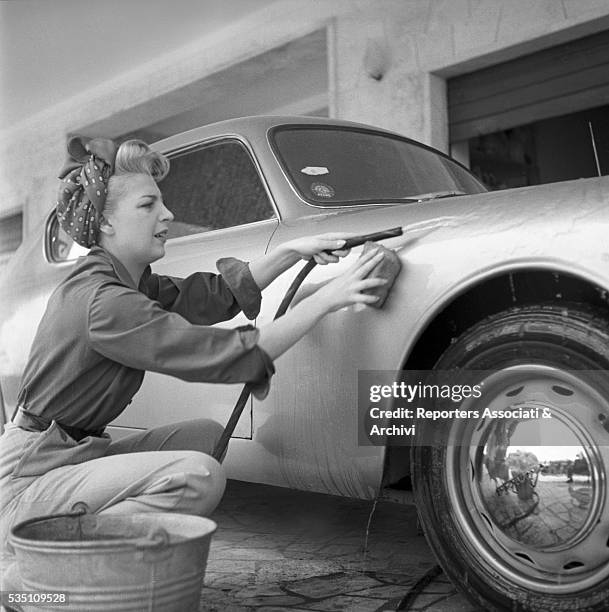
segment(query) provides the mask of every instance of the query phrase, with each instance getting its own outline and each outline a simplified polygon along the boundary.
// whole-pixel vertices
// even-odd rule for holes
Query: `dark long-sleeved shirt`
[[[257,315],[260,305],[260,292],[245,262],[230,258],[219,260],[218,265],[221,275],[200,272],[183,279],[153,274],[147,267],[137,287],[120,261],[102,248],[94,247],[52,294],[34,340],[19,392],[18,403],[31,414],[66,425],[92,431],[103,428],[123,411],[140,387],[146,370],[168,374],[188,381],[229,383],[240,382],[255,382],[258,396],[264,396],[274,369],[271,359],[257,344],[258,330],[250,326],[228,329],[208,327],[214,323],[232,318],[241,310],[251,319]]]

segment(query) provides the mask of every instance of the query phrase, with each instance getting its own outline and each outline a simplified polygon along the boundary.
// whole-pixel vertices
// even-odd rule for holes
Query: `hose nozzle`
[[[396,227],[389,229],[364,235],[357,236],[346,239],[345,244],[342,248],[347,249],[362,245],[368,242],[374,242],[385,239],[400,236],[404,233],[402,227]]]

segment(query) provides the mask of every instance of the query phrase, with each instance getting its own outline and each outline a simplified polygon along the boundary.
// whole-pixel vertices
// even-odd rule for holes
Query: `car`
[[[251,260],[291,238],[329,232],[367,234],[397,227],[404,232],[381,243],[397,252],[403,267],[383,308],[349,307],[328,315],[294,347],[277,360],[269,396],[250,400],[231,439],[225,465],[230,478],[371,500],[411,486],[424,532],[446,574],[481,608],[489,610],[604,610],[609,599],[609,383],[604,373],[609,367],[609,254],[606,237],[609,226],[609,176],[490,192],[464,167],[441,152],[384,129],[333,119],[282,116],[240,118],[204,126],[153,144],[171,158],[172,171],[160,185],[166,204],[176,215],[163,259],[153,265],[155,272],[183,277],[197,270],[213,270],[217,260],[228,255]],[[2,278],[0,310],[0,381],[6,419],[15,407],[17,388],[33,335],[49,294],[84,252],[61,231],[51,211],[19,249]],[[108,429],[115,436],[184,419],[207,416],[225,424],[241,388],[237,385],[194,384],[150,372],[132,403]],[[416,421],[417,435],[394,436],[390,428],[401,420],[394,411],[412,406],[399,390],[412,383],[427,411]],[[338,263],[314,268],[293,298],[297,301],[347,268],[364,247],[357,247]],[[265,290],[258,325],[268,324],[297,272],[290,269]],[[366,394],[375,384],[388,391],[370,404]],[[426,386],[441,392],[429,405],[420,392]],[[234,327],[246,322],[242,314],[222,325]],[[448,397],[441,390],[458,388],[470,392]],[[580,468],[571,478],[566,469],[577,460]],[[387,426],[373,436],[371,422]]]

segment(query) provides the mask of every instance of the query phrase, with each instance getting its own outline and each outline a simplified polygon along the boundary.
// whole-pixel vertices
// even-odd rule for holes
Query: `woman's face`
[[[113,209],[104,215],[109,225],[109,231],[104,231],[104,246],[109,247],[112,252],[127,263],[145,266],[164,256],[169,224],[174,218],[172,213],[165,207],[160,190],[152,177],[145,174],[135,174],[126,176],[124,188]]]

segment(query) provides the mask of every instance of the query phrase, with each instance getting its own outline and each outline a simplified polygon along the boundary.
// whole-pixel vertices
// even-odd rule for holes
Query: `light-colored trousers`
[[[78,445],[60,431],[27,432],[9,423],[0,439],[0,544],[2,555],[1,577],[12,580],[13,571],[7,572],[7,567],[14,559],[6,544],[10,529],[14,524],[33,517],[69,512],[77,501],[85,502],[92,513],[178,512],[203,516],[210,514],[218,504],[224,492],[226,480],[222,466],[209,455],[222,432],[222,427],[214,421],[199,419],[156,428],[115,441],[88,438]],[[77,463],[63,464],[67,461],[79,461],[87,457],[94,457]]]

